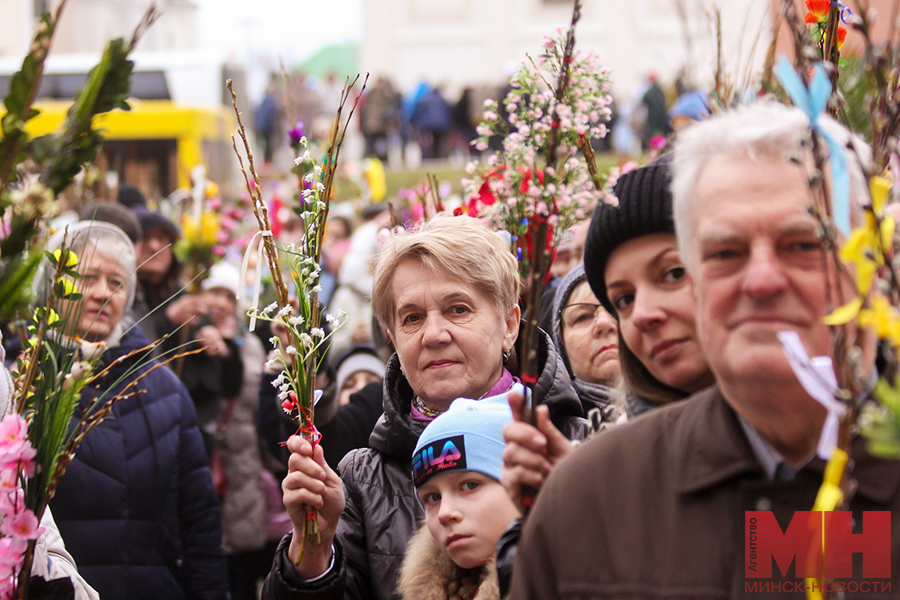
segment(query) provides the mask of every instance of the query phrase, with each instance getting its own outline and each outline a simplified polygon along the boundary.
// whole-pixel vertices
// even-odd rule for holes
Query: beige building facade
[[[61,54],[78,53],[100,53],[111,38],[129,38],[150,4],[149,0],[68,0],[53,41],[52,52]],[[196,48],[196,5],[188,0],[156,0],[157,7],[164,13],[160,19],[141,40],[140,50],[144,52],[189,50]],[[14,26],[4,27],[4,35],[0,37],[0,56],[23,56],[28,49],[38,16],[45,10],[54,11],[59,4],[59,0],[0,0],[0,22]]]
[[[363,0],[364,20],[360,59],[361,69],[374,75],[388,75],[401,90],[409,90],[422,79],[430,84],[445,83],[456,90],[467,85],[500,84],[527,55],[538,56],[543,34],[553,34],[558,27],[566,28],[571,19],[573,2],[569,0]],[[600,62],[611,68],[615,94],[624,99],[635,92],[649,73],[656,72],[662,81],[671,83],[683,71],[699,85],[711,85],[716,63],[715,4],[720,7],[724,68],[729,77],[744,81],[747,70],[759,70],[771,39],[771,0],[732,0],[716,2],[700,0],[584,0],[581,20],[577,28],[576,45],[583,51],[592,51],[600,56]]]

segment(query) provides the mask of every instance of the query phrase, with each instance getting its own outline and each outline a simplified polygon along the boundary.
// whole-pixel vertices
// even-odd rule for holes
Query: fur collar
[[[463,570],[442,553],[424,524],[408,544],[398,583],[398,594],[405,600],[499,600],[499,588],[494,558],[482,569]]]

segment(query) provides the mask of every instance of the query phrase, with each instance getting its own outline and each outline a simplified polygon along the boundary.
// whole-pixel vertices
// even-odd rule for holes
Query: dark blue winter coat
[[[193,405],[185,387],[167,367],[155,369],[137,383],[142,393],[115,403],[111,414],[85,437],[50,504],[66,546],[78,564],[79,571],[104,600],[171,599],[227,599],[226,557],[221,545],[222,535],[219,507]],[[117,358],[149,344],[139,326],[125,333],[120,346],[109,349],[101,359],[105,367]],[[106,379],[104,389],[145,358],[133,358],[115,367]],[[116,386],[116,391],[156,363],[150,362]],[[95,392],[91,387],[82,394],[82,407]]]
[[[436,131],[440,132],[449,130],[452,126],[452,108],[442,95],[439,89],[433,89],[422,96],[416,103],[411,116],[411,122],[426,131]]]

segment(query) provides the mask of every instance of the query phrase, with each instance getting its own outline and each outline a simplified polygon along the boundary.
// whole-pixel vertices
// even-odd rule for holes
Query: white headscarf
[[[97,221],[80,221],[54,233],[48,240],[44,249],[51,253],[61,248],[65,239],[66,247],[74,251],[79,257],[79,263],[83,260],[84,249],[90,245],[94,251],[102,253],[105,257],[116,261],[124,267],[124,271],[127,275],[124,284],[127,296],[123,315],[128,315],[134,301],[137,282],[136,273],[136,255],[133,243],[119,227],[109,223]],[[55,269],[46,258],[41,264],[34,280],[34,286],[37,306],[46,305],[53,282]],[[128,317],[124,316],[105,343],[110,347],[117,345],[122,334],[131,323],[122,322]]]
[[[9,412],[14,390],[12,378],[5,364],[6,353],[2,343],[2,332],[0,332],[0,419]]]

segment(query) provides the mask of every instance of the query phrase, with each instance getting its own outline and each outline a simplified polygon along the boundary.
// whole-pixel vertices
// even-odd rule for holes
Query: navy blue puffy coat
[[[137,388],[145,392],[116,403],[110,415],[85,437],[50,504],[66,546],[76,560],[80,572],[104,600],[171,599],[227,599],[226,557],[221,545],[222,534],[219,507],[193,405],[185,388],[169,368],[158,368],[139,381]],[[149,343],[139,327],[134,327],[124,335],[121,344],[107,351],[101,359],[104,365]],[[105,380],[110,385],[142,358],[133,358],[117,366]],[[140,373],[149,370],[155,362],[150,362],[115,387],[119,390]],[[94,389],[86,389],[82,396],[83,407],[94,394]]]

